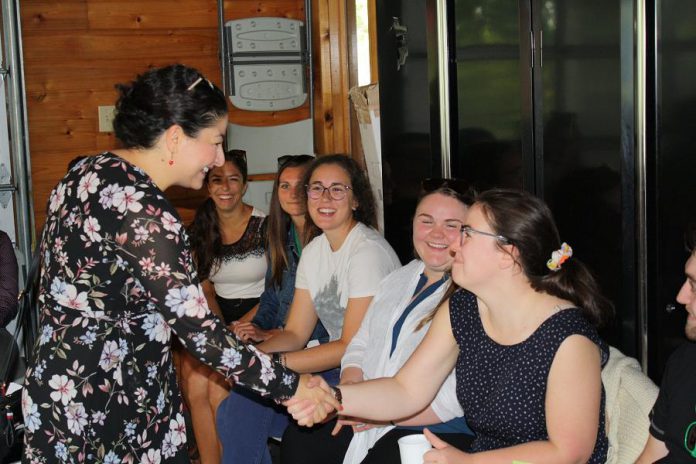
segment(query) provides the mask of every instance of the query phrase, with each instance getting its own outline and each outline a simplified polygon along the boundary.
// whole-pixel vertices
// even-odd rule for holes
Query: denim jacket
[[[265,330],[284,327],[287,319],[289,309],[294,296],[296,272],[300,254],[296,247],[292,229],[289,229],[286,239],[286,253],[288,257],[288,266],[283,272],[280,286],[275,285],[272,281],[272,270],[269,264],[265,279],[265,289],[260,298],[258,311],[252,321],[256,325]],[[321,343],[327,342],[329,338],[328,334],[319,320],[309,340],[317,340]]]

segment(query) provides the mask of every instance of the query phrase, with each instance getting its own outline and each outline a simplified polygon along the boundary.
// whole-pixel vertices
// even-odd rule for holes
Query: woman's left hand
[[[464,464],[469,461],[467,459],[468,454],[450,445],[425,428],[423,432],[426,437],[432,445],[434,449],[427,452],[423,455],[423,462],[426,463],[449,464]]]

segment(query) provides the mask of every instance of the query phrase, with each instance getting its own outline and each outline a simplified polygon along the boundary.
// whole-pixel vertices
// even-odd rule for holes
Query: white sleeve
[[[456,394],[456,386],[455,369],[453,369],[441,387],[431,405],[433,411],[443,423],[458,417],[464,416],[464,412],[460,404]]]
[[[360,326],[359,330],[355,333],[345,351],[341,361],[341,370],[350,367],[357,367],[364,371],[362,362],[365,356],[367,350],[370,346],[370,330],[372,323],[371,315],[376,309],[374,299],[369,306]]]
[[[348,298],[357,298],[373,296],[378,292],[380,282],[399,266],[393,261],[387,252],[377,243],[373,242],[366,246],[360,247],[351,258],[348,276],[349,282],[349,287]]]

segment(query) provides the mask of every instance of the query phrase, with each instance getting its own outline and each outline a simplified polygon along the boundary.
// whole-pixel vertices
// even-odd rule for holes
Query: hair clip
[[[198,79],[193,82],[187,89],[187,91],[191,91],[193,89],[203,80],[202,76],[199,76]]]
[[[552,252],[552,256],[547,262],[547,268],[555,272],[561,269],[562,264],[566,261],[572,256],[573,252],[571,247],[567,243],[563,242],[560,249]]]

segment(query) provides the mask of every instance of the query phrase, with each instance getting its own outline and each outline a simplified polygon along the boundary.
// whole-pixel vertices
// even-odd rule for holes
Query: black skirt
[[[216,295],[216,299],[221,310],[225,324],[228,325],[232,322],[241,318],[258,303],[260,299],[259,297],[253,298],[227,299]]]

